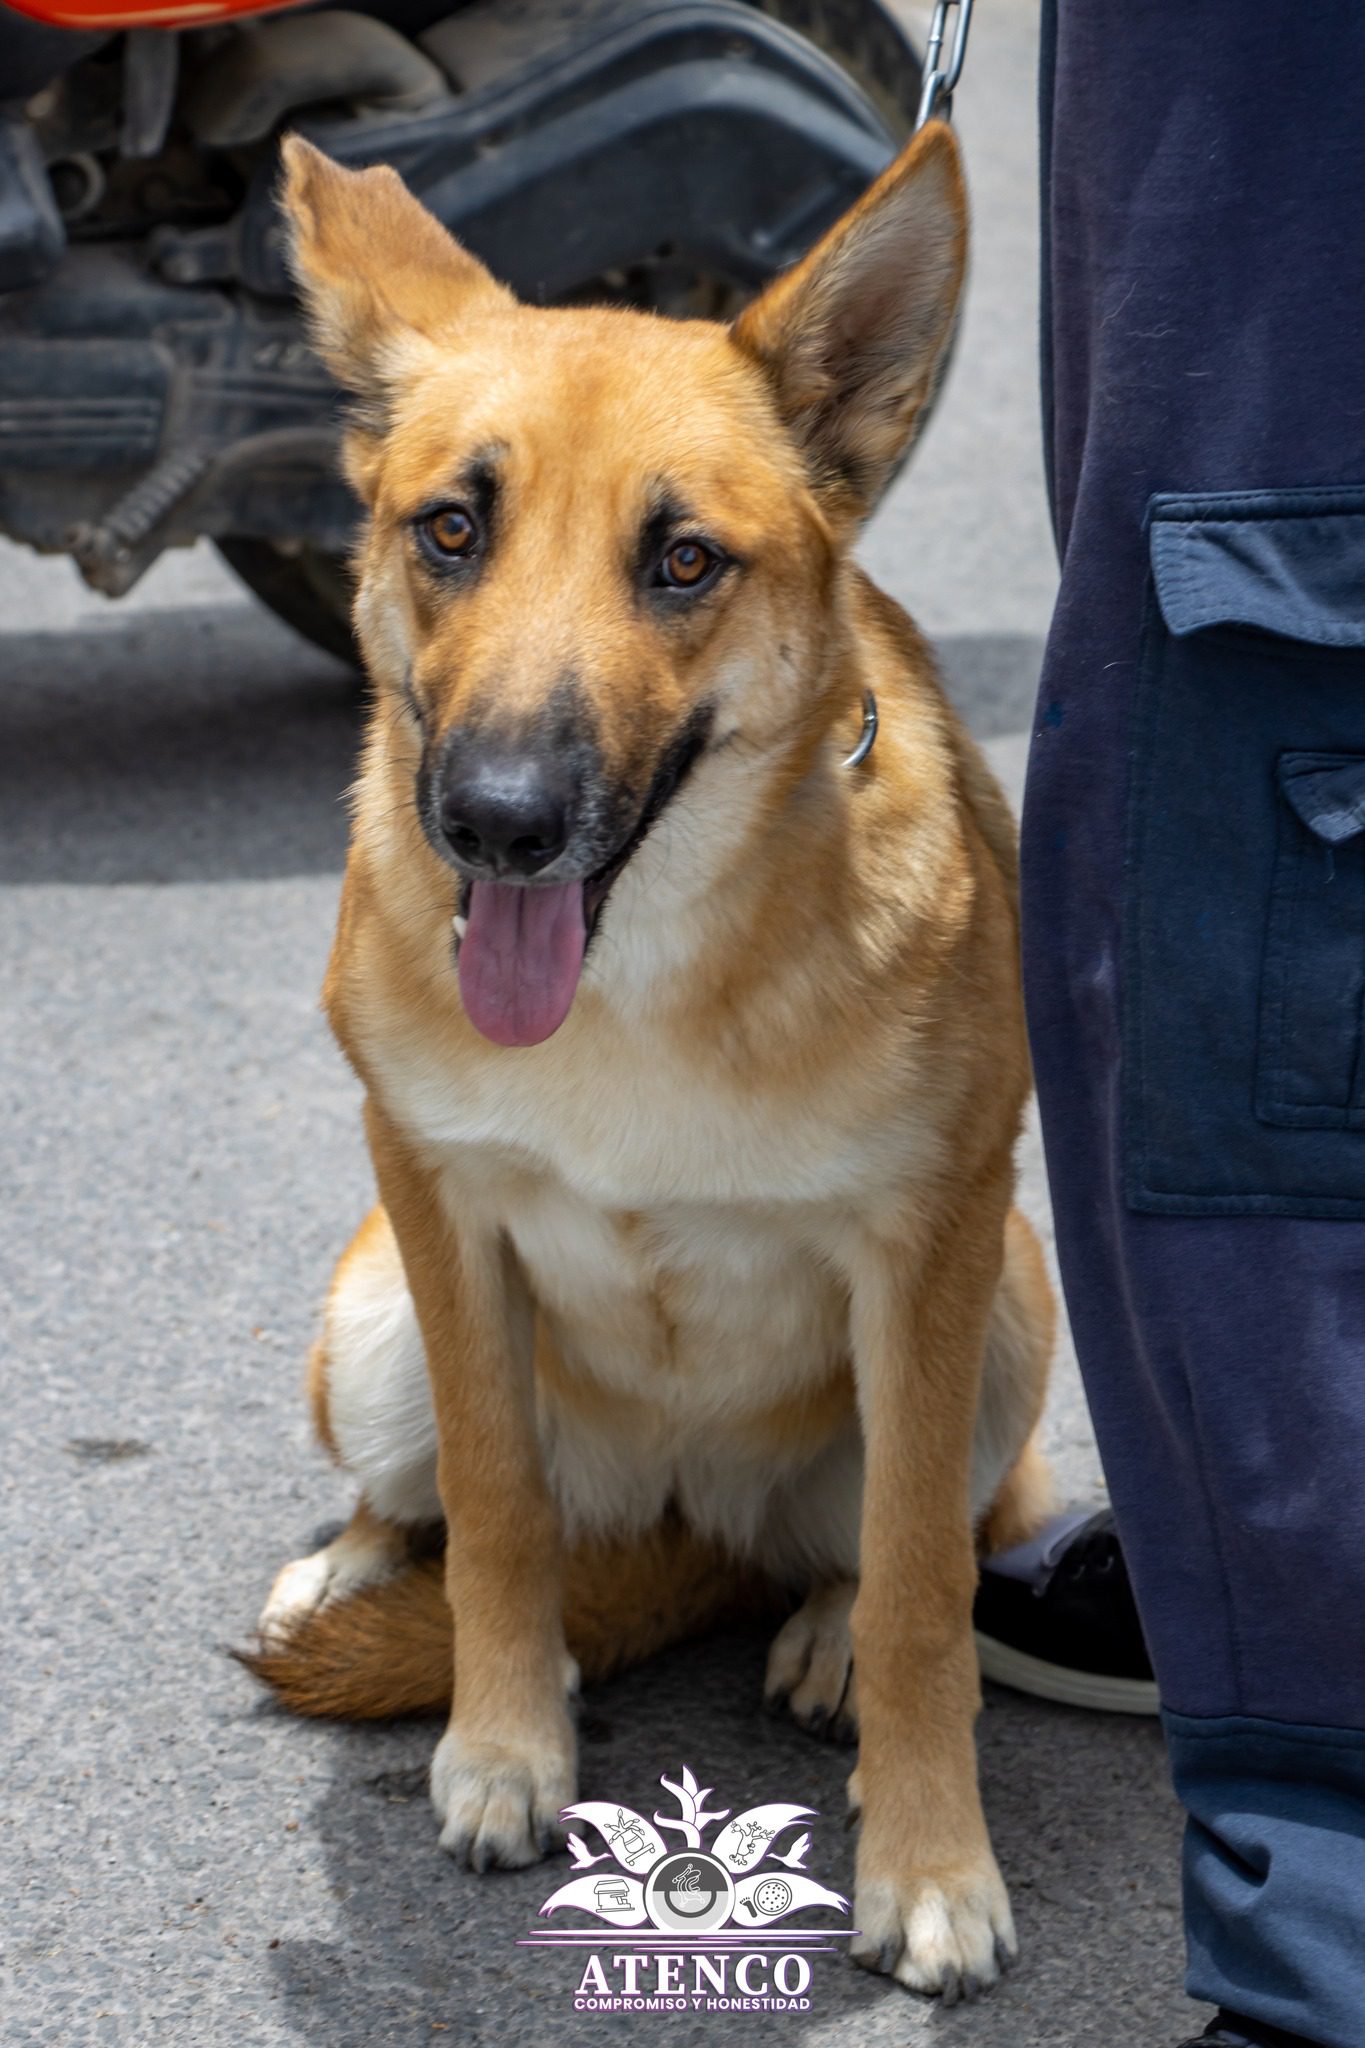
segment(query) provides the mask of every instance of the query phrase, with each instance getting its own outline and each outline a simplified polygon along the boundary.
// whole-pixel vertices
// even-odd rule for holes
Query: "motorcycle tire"
[[[347,559],[304,544],[287,552],[271,541],[247,536],[225,536],[215,540],[216,549],[235,574],[264,606],[309,642],[348,665],[358,668],[362,665],[350,622],[351,585]]]

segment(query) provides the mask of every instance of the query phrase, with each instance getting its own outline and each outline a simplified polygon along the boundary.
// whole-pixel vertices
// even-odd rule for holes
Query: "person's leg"
[[[1042,679],[1023,821],[1024,946],[1030,1026],[1068,1305],[1115,1508],[1164,1702],[1175,1780],[1189,1814],[1184,1880],[1192,1994],[1335,2048],[1358,2048],[1365,2031],[1365,900],[1365,7],[1236,0],[1060,0],[1045,36],[1045,432],[1063,576]]]

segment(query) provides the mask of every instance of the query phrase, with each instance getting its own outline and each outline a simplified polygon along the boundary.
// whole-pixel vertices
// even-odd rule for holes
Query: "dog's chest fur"
[[[908,1137],[825,1100],[790,1092],[736,1089],[682,1058],[645,1026],[605,1030],[601,1016],[570,1019],[553,1044],[521,1058],[477,1059],[442,1069],[417,1039],[381,1055],[386,1100],[441,1167],[451,1214],[507,1232],[569,1374],[655,1409],[675,1427],[710,1432],[718,1422],[763,1412],[825,1380],[847,1358],[847,1289],[842,1270],[851,1219],[887,1177],[904,1173]]]
[[[568,1531],[646,1529],[675,1501],[695,1526],[783,1571],[818,1554],[824,1569],[849,1571],[856,1557],[859,1450],[849,1374],[848,1291],[842,1268],[851,1205],[870,1163],[816,1104],[795,1103],[779,1118],[771,1101],[741,1099],[665,1057],[651,1032],[632,1027],[611,1057],[571,1020],[551,1047],[523,1059],[473,1060],[444,1071],[413,1055],[383,1058],[385,1099],[442,1165],[442,1196],[454,1219],[507,1233],[540,1311],[537,1393],[546,1469]]]

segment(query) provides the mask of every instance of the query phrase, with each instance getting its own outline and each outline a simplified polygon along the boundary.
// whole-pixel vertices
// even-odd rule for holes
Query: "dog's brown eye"
[[[472,551],[476,538],[475,524],[469,514],[462,507],[447,507],[428,515],[423,523],[424,533],[439,554],[451,558],[466,556]]]
[[[660,569],[660,578],[667,586],[682,590],[693,589],[705,581],[718,564],[719,558],[714,551],[700,542],[688,540],[676,543],[663,558]]]

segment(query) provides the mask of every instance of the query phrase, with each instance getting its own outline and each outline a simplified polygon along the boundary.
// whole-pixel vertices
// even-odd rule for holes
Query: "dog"
[[[522,306],[417,203],[391,168],[346,172],[297,136],[284,146],[294,266],[320,353],[352,397],[345,468],[368,513],[356,560],[355,628],[374,688],[325,1009],[360,1081],[380,1202],[339,1262],[309,1374],[318,1434],[360,1489],[346,1532],[277,1578],[253,1666],[301,1711],[375,1715],[454,1702],[429,1779],[443,1847],[475,1869],[525,1865],[562,1843],[561,1810],[575,1798],[574,1688],[736,1610],[783,1613],[766,1670],[769,1701],[815,1731],[858,1736],[856,1955],[910,1987],[954,1999],[992,1983],[1017,1944],[977,1790],[972,1604],[980,1546],[1023,1539],[1048,1511],[1048,1474],[1036,1440],[1053,1334],[1053,1301],[1036,1240],[1013,1204],[1013,1150],[1030,1084],[1019,978],[1015,833],[1004,797],[944,698],[919,632],[850,559],[860,522],[909,445],[952,328],[964,271],[968,215],[955,140],[928,125],[842,220],[727,327],[612,308]],[[418,1555],[431,1528],[445,1528],[444,1561]]]

